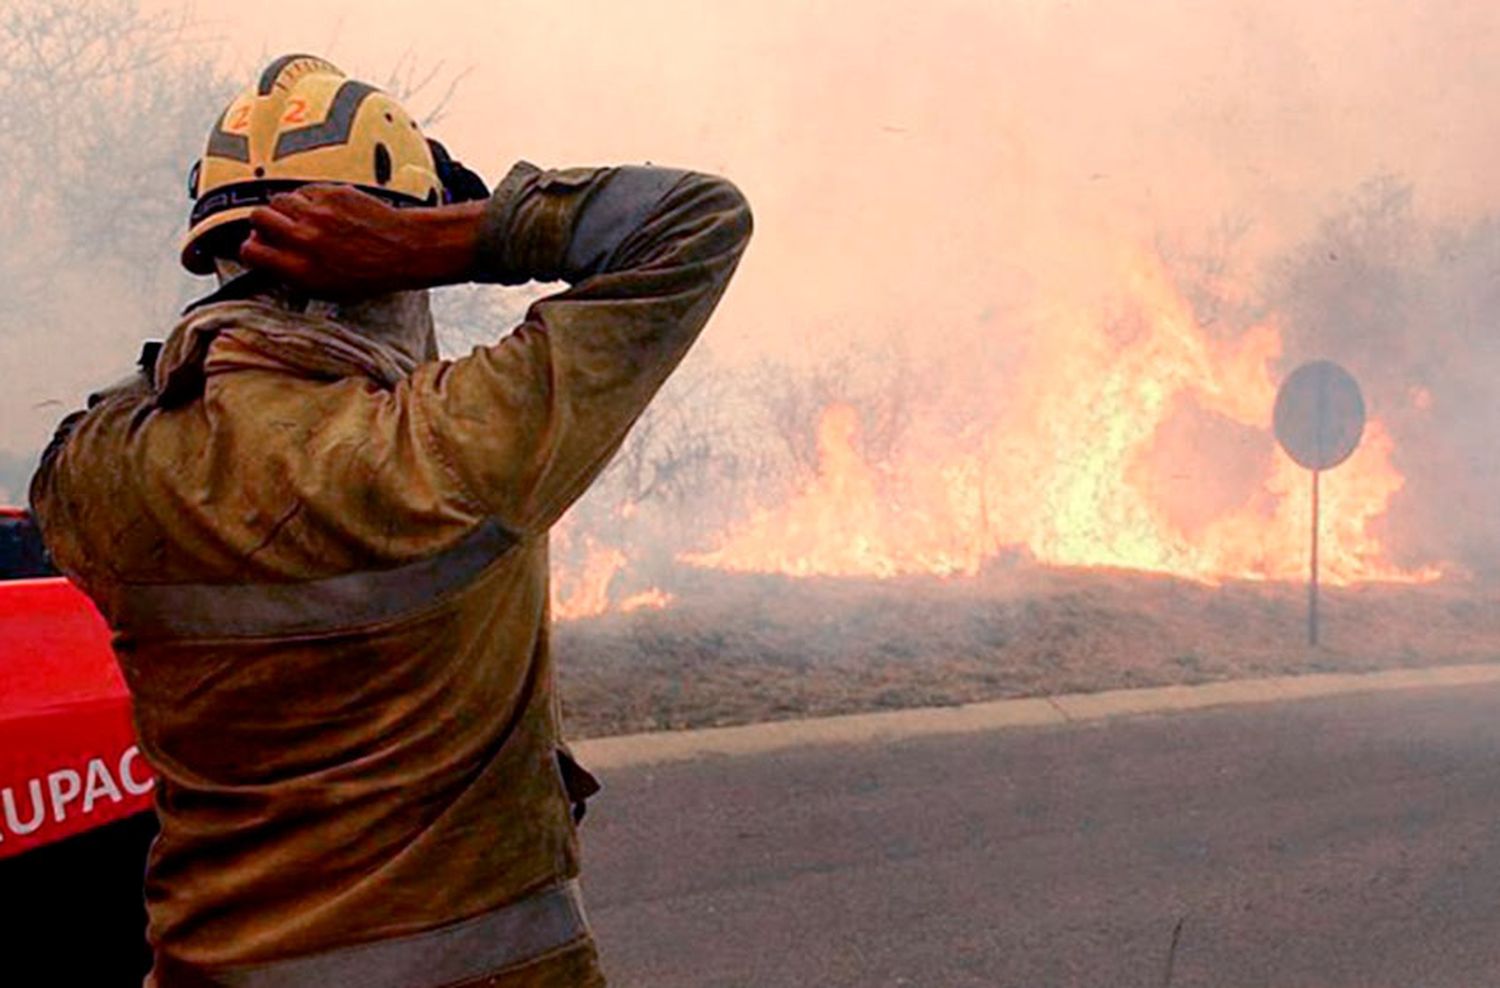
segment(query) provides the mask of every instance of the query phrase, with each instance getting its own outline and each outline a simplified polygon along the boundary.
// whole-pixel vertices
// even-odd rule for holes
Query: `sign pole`
[[[1357,383],[1347,371],[1330,361],[1316,360],[1298,366],[1285,380],[1278,391],[1273,412],[1273,430],[1282,448],[1294,462],[1311,471],[1310,554],[1308,598],[1308,644],[1315,648],[1319,643],[1319,602],[1320,474],[1343,463],[1357,448],[1365,426],[1365,404]]]
[[[1320,506],[1319,481],[1321,470],[1311,470],[1312,477],[1311,494],[1311,541],[1309,597],[1309,645],[1316,647],[1319,641],[1319,616],[1318,612],[1319,594],[1319,524]]]

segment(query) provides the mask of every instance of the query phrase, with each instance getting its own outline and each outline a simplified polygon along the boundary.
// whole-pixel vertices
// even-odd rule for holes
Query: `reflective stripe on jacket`
[[[703,326],[733,272],[750,232],[749,208],[732,184],[707,176],[643,167],[542,172],[521,164],[501,183],[486,212],[480,277],[501,283],[562,279],[572,287],[535,304],[518,330],[460,360],[426,362],[402,377],[380,356],[316,319],[258,300],[205,304],[179,323],[163,349],[154,383],[116,389],[64,425],[33,482],[32,501],[54,559],[95,601],[116,630],[116,651],[133,696],[141,747],[157,773],[161,833],[148,864],[147,897],[161,988],[171,988],[170,970],[206,972],[294,959],[423,933],[492,914],[569,880],[579,872],[549,645],[547,529],[593,480]]]

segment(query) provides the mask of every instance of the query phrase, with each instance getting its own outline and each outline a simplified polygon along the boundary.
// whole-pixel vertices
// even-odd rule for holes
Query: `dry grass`
[[[563,623],[556,633],[568,727],[575,737],[696,727],[1045,694],[1310,672],[1345,671],[1500,660],[1500,593],[1468,584],[1419,587],[1373,585],[1324,591],[1323,647],[1306,646],[1306,590],[1296,585],[1232,584],[1214,588],[1161,576],[1115,571],[1017,568],[970,579],[794,580],[778,577],[696,571],[676,587],[678,601],[668,610]]]

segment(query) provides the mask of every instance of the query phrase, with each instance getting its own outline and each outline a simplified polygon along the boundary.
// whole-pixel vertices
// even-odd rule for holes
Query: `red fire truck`
[[[51,568],[34,526],[23,510],[0,507],[0,769],[0,888],[6,901],[3,952],[13,970],[56,971],[55,983],[138,986],[150,962],[145,947],[142,881],[146,853],[155,831],[151,775],[134,742],[128,697],[112,652],[108,628],[86,597]]]

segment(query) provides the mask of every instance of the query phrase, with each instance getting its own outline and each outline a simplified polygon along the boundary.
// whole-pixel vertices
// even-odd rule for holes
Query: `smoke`
[[[817,476],[820,413],[834,404],[854,409],[853,448],[884,485],[920,452],[955,459],[1047,388],[1067,393],[1077,382],[1033,376],[1063,311],[1092,314],[1119,341],[1133,331],[1120,255],[1142,251],[1158,256],[1206,335],[1230,345],[1268,321],[1281,333],[1278,375],[1306,357],[1328,356],[1352,368],[1393,441],[1393,462],[1406,481],[1378,525],[1395,562],[1408,567],[1450,561],[1486,573],[1500,557],[1500,524],[1490,512],[1500,481],[1486,448],[1498,410],[1489,387],[1498,199],[1486,166],[1500,151],[1491,102],[1500,71],[1500,9],[1473,1],[1417,11],[1404,2],[1018,2],[685,4],[434,3],[418,25],[401,4],[375,2],[343,8],[277,1],[173,24],[164,58],[118,65],[102,84],[40,85],[56,65],[0,74],[0,120],[17,122],[42,94],[64,91],[89,121],[120,105],[150,113],[103,127],[88,146],[36,144],[30,173],[9,169],[8,208],[35,195],[43,205],[0,215],[5,284],[36,286],[1,314],[0,493],[16,496],[19,474],[59,415],[133,356],[138,339],[161,332],[188,288],[172,272],[182,176],[221,97],[266,53],[314,47],[354,72],[380,78],[406,52],[470,68],[437,135],[493,178],[519,156],[545,164],[646,159],[725,172],[745,189],[757,211],[757,238],[709,333],[570,521],[580,554],[591,536],[628,557],[620,594],[671,582],[680,553],[711,549],[720,535],[794,496]],[[1244,504],[1273,454],[1267,433],[1184,398],[1133,477],[1191,534]],[[466,292],[440,303],[448,353],[497,336],[531,297]],[[175,5],[114,0],[95,7],[147,22]],[[67,196],[40,165],[64,161]],[[142,220],[114,223],[123,197]]]
[[[1500,423],[1500,340],[1494,331],[1500,315],[1500,218],[1486,214],[1440,223],[1423,222],[1414,208],[1414,186],[1396,178],[1376,178],[1358,188],[1342,208],[1323,219],[1316,233],[1279,262],[1267,292],[1286,320],[1287,363],[1327,355],[1348,366],[1363,386],[1371,412],[1385,423],[1395,441],[1394,463],[1407,480],[1385,521],[1392,549],[1404,559],[1449,559],[1476,573],[1493,576],[1500,570],[1500,516],[1493,507],[1500,492],[1500,460],[1493,454]]]
[[[0,155],[0,283],[4,290],[0,326],[0,501],[22,500],[26,478],[53,425],[98,385],[119,379],[132,367],[143,339],[160,334],[192,287],[176,265],[175,246],[186,208],[186,169],[200,149],[204,128],[229,89],[184,11],[145,13],[134,0],[106,0],[81,6],[56,0],[0,1],[0,127],[8,136]]]

